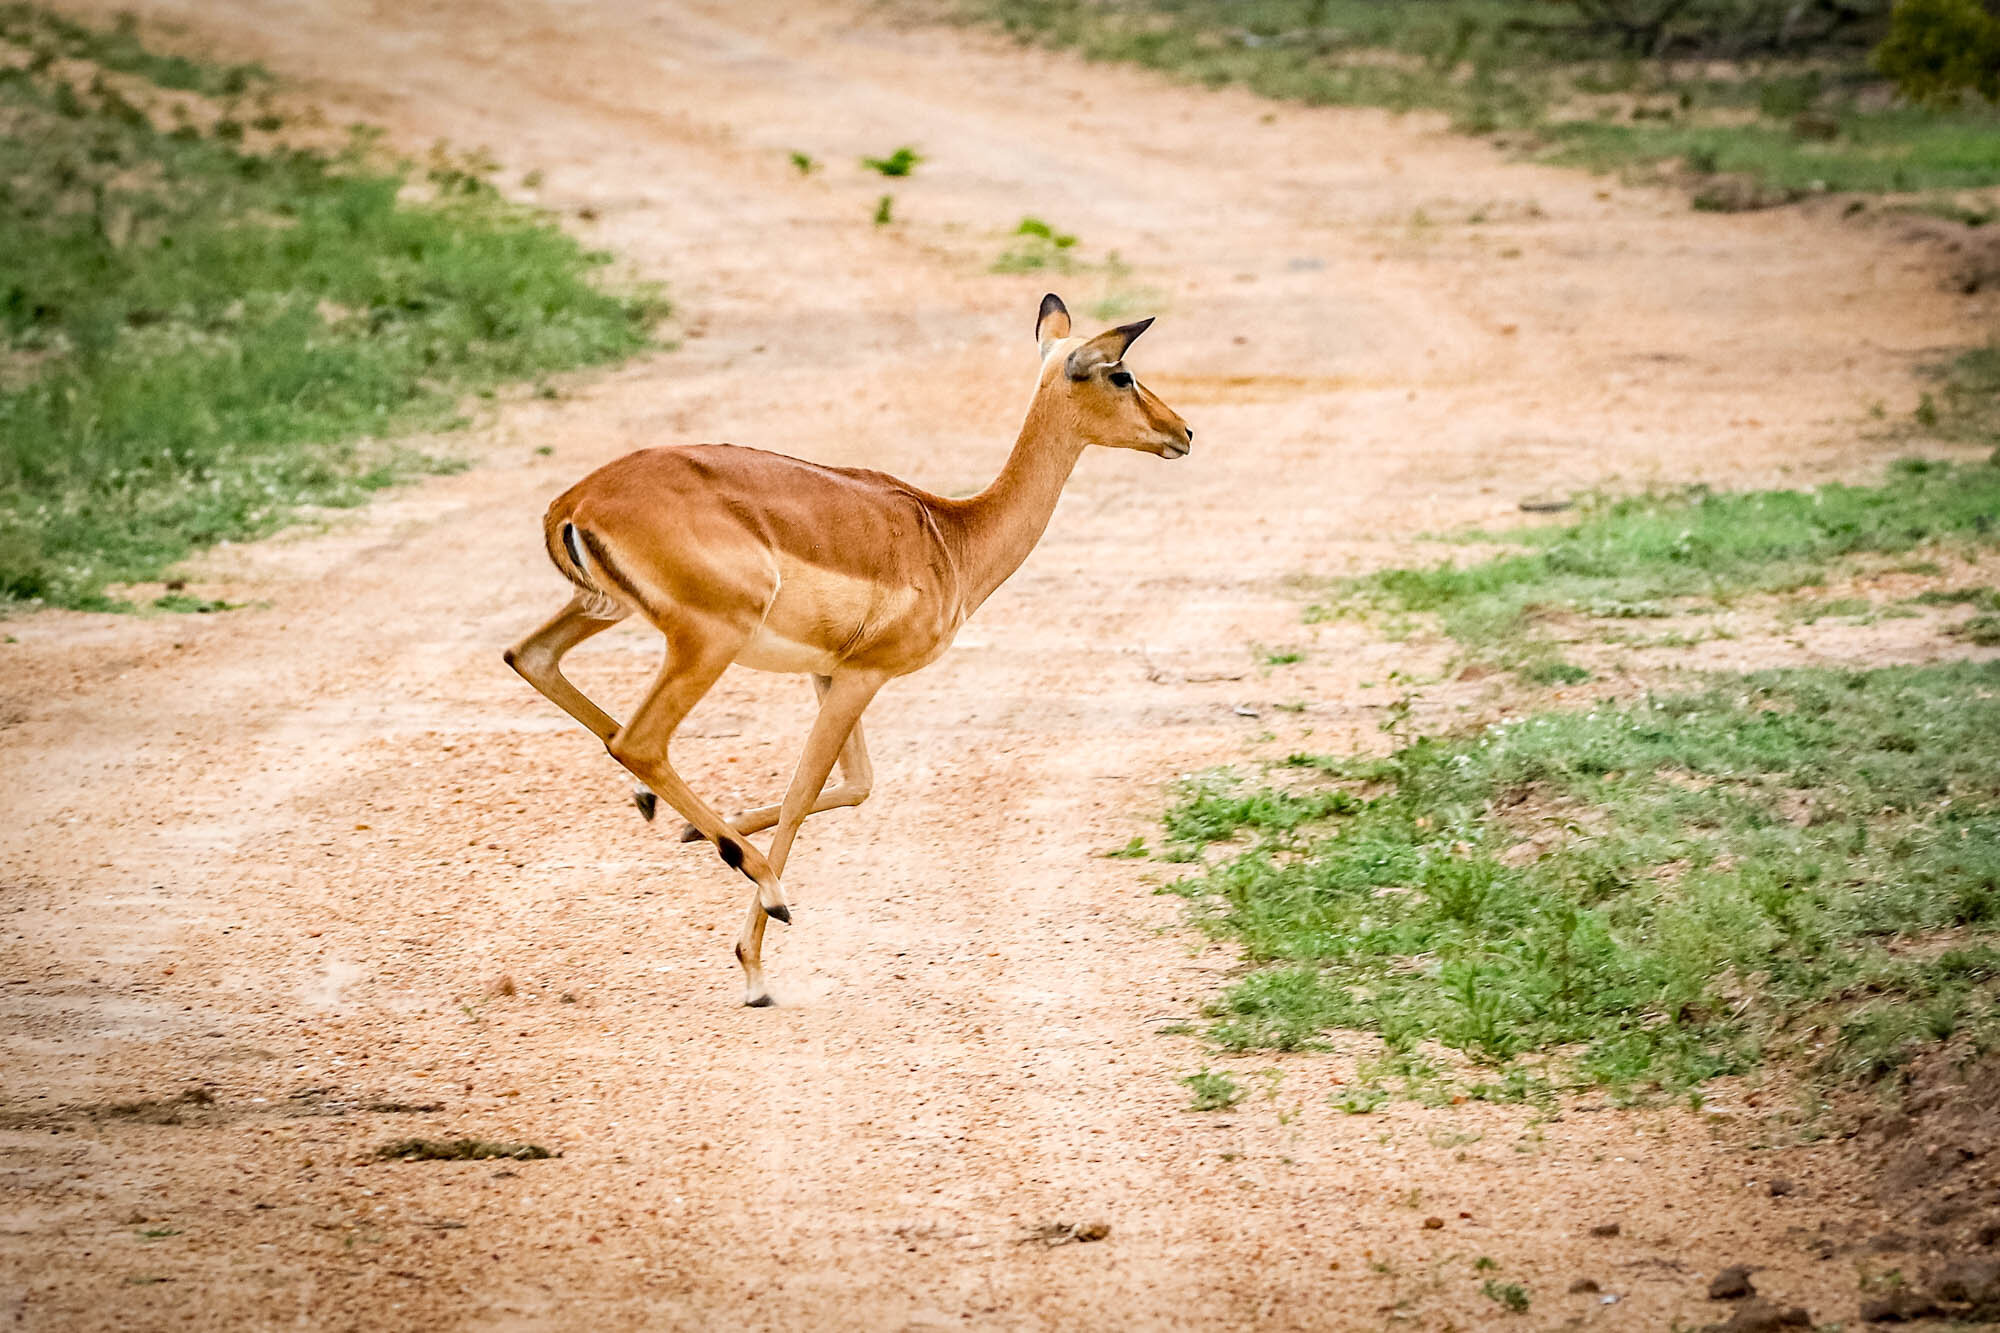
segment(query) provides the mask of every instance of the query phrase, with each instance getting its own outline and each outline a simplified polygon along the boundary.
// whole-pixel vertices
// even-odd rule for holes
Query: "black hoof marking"
[[[788,906],[782,904],[765,908],[766,912],[769,917],[785,924],[790,924],[792,919]]]
[[[775,1001],[768,993],[753,999],[745,1000],[746,1007],[774,1007]]]
[[[657,811],[657,795],[649,790],[635,790],[633,794],[634,803],[640,813],[646,821],[651,822],[655,819]]]
[[[512,647],[503,652],[503,660],[504,664],[511,668],[515,666],[517,658],[516,652]]]
[[[744,852],[743,846],[731,838],[725,836],[718,841],[717,846],[720,857],[730,868],[740,870],[743,864]]]
[[[702,840],[704,836],[698,828],[692,824],[683,824],[679,837],[680,842],[688,843]]]

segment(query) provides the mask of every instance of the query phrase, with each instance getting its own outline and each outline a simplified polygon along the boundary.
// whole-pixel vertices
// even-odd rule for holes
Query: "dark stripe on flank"
[[[730,868],[741,870],[744,858],[743,847],[732,838],[724,837],[718,841],[718,851],[721,858]]]
[[[584,567],[584,553],[578,541],[577,530],[572,523],[566,522],[562,525],[561,534],[563,543],[573,564],[580,573]]]

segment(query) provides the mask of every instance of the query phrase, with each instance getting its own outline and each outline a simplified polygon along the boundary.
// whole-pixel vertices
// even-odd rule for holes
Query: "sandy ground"
[[[1354,1053],[1220,1061],[1166,1027],[1194,1016],[1233,964],[1153,889],[1170,868],[1095,855],[1147,832],[1176,773],[1308,746],[1375,746],[1393,672],[1435,672],[1438,653],[1300,621],[1292,576],[1381,564],[1426,530],[1511,519],[1520,498],[1658,480],[1744,485],[1868,473],[1888,448],[1859,427],[1872,403],[1907,411],[1925,355],[1981,338],[1992,310],[1942,288],[1934,255],[1826,214],[1696,215],[1674,195],[1518,164],[1417,121],[1266,105],[861,12],[760,0],[678,5],[142,0],[152,32],[277,69],[335,118],[384,123],[400,144],[484,145],[581,233],[673,290],[679,348],[497,408],[453,443],[480,463],[313,530],[206,558],[197,580],[256,604],[218,617],[28,616],[0,649],[0,1326],[31,1328],[1292,1328],[1661,1327],[1723,1318],[1706,1281],[1727,1262],[1760,1264],[1759,1287],[1828,1321],[1853,1317],[1856,1264],[1816,1258],[1818,1229],[1871,1225],[1846,1147],[1763,1148],[1771,1092],[1722,1088],[1707,1111],[1398,1106],[1351,1118],[1328,1105]],[[744,888],[708,851],[639,821],[602,749],[502,667],[499,650],[564,599],[538,538],[546,500],[587,469],[638,445],[719,438],[895,471],[948,494],[973,490],[999,466],[1031,383],[1033,308],[1048,285],[1078,308],[1134,291],[1162,315],[1133,362],[1200,433],[1192,459],[1086,458],[1039,550],[937,665],[888,689],[869,715],[877,796],[808,824],[786,882],[796,919],[766,954],[779,1009],[743,1010],[729,947]],[[733,672],[682,733],[680,768],[720,805],[774,799],[810,719],[804,681]],[[657,641],[628,623],[572,658],[582,684],[624,711],[653,670]],[[371,1163],[376,1146],[411,1134],[472,1134],[548,1145],[546,1162]],[[1024,213],[1078,234],[1086,270],[1062,276],[989,272]],[[1213,1062],[1241,1071],[1256,1095],[1230,1113],[1190,1114],[1178,1077]],[[855,161],[907,142],[928,155],[883,229],[868,220],[884,184]],[[1044,1223],[1107,1222],[1094,1244],[1020,1243]],[[1522,1284],[1533,1306],[1516,1320],[1480,1291],[1487,1279]],[[1310,647],[1302,665],[1266,673],[1255,645]],[[796,147],[827,163],[802,179],[785,158]],[[198,1090],[213,1103],[131,1109]]]

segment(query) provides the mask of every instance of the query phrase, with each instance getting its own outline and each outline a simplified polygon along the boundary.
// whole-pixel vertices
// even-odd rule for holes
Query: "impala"
[[[970,615],[1016,570],[1040,538],[1074,466],[1087,446],[1134,449],[1173,460],[1190,452],[1193,431],[1124,367],[1123,356],[1151,319],[1076,339],[1064,304],[1052,293],[1041,302],[1035,331],[1042,362],[1037,388],[1012,451],[994,483],[968,499],[941,498],[877,471],[821,465],[746,447],[718,444],[660,447],[628,454],[590,474],[554,501],[543,520],[546,552],[575,591],[563,610],[505,654],[505,661],[537,690],[598,736],[611,756],[643,782],[639,805],[650,819],[653,792],[688,821],[684,837],[712,841],[724,862],[756,885],[736,951],[751,1006],[770,1005],[760,954],[767,918],[790,922],[780,877],[800,825],[809,814],[862,803],[872,784],[860,718],[884,682],[935,662]],[[669,762],[669,746],[678,725],[732,663],[768,671],[812,674],[820,708],[782,803],[725,819],[692,791]],[[665,664],[628,723],[622,726],[574,687],[559,670],[565,652],[636,612],[666,638]],[[745,836],[776,825],[769,849],[760,853]],[[841,783],[825,787],[837,760]]]

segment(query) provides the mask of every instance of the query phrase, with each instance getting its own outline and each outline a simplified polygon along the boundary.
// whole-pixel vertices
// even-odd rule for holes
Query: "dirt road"
[[[1854,425],[1876,401],[1907,410],[1922,353],[1980,337],[1982,309],[1940,289],[1928,255],[1826,217],[1692,214],[1676,196],[1519,164],[1418,123],[1205,93],[864,12],[759,0],[666,6],[144,0],[149,32],[276,69],[331,117],[386,124],[399,144],[487,145],[529,196],[673,292],[679,349],[499,407],[465,437],[479,467],[390,497],[360,516],[203,560],[200,583],[256,605],[216,617],[28,616],[0,649],[0,1182],[0,1325],[30,1328],[1471,1328],[1509,1320],[1481,1283],[1520,1283],[1533,1324],[1646,1329],[1723,1317],[1704,1287],[1723,1263],[1756,1262],[1761,1289],[1851,1319],[1855,1273],[1807,1251],[1815,1227],[1867,1224],[1838,1147],[1760,1151],[1756,1093],[1721,1088],[1709,1112],[1397,1107],[1350,1118],[1327,1104],[1353,1053],[1227,1061],[1257,1092],[1233,1112],[1191,1115],[1177,1078],[1215,1059],[1180,1034],[1231,964],[1152,889],[1173,868],[1096,856],[1150,827],[1174,774],[1296,747],[1372,746],[1392,673],[1435,670],[1436,657],[1346,626],[1302,627],[1289,577],[1379,564],[1426,530],[1512,518],[1522,497],[1658,479],[1747,484],[1865,472],[1881,456]],[[1047,286],[1077,307],[1137,296],[1163,315],[1133,361],[1199,432],[1192,459],[1086,458],[1039,550],[936,667],[889,688],[869,716],[877,796],[808,824],[786,882],[796,916],[766,954],[779,1009],[740,1009],[729,945],[744,889],[707,850],[640,823],[602,749],[501,667],[499,650],[562,601],[536,526],[546,500],[585,470],[637,445],[718,438],[895,471],[948,494],[975,489],[1000,465],[1031,382],[1033,308]],[[680,767],[720,805],[778,793],[810,718],[804,681],[733,673],[682,733]],[[580,682],[624,711],[656,665],[656,639],[628,624],[576,655]],[[535,1162],[370,1163],[379,1144],[417,1133],[534,1141],[562,1154]],[[991,273],[1024,213],[1079,235],[1080,273]],[[908,181],[885,184],[855,161],[908,142],[928,159]],[[1019,1243],[1043,1223],[1109,1223],[1099,1244]],[[1267,673],[1253,647],[1310,641],[1305,664]],[[898,222],[870,224],[886,188]],[[788,149],[827,164],[801,178]]]

